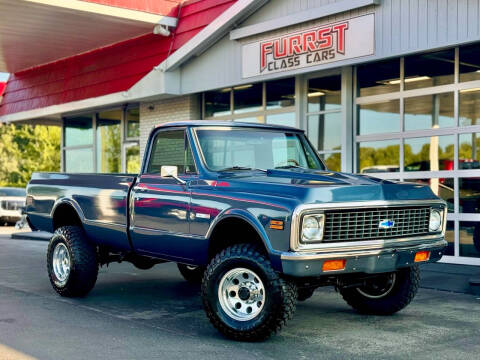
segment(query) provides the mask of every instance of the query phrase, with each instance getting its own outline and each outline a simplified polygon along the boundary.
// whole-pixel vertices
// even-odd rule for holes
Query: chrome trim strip
[[[427,243],[423,242],[420,244],[413,246],[406,246],[382,248],[374,250],[370,249],[362,250],[345,251],[324,253],[304,253],[300,252],[284,253],[281,254],[281,260],[293,261],[312,260],[320,260],[338,258],[356,258],[368,256],[376,256],[384,254],[390,254],[399,251],[412,251],[412,252],[424,249],[439,248],[444,248],[448,243],[442,239],[437,241]]]
[[[204,240],[206,238],[205,237],[201,235],[184,233],[178,232],[172,232],[167,230],[150,228],[146,227],[134,226],[132,228],[131,226],[131,231],[134,231],[148,233],[158,235],[158,234],[163,235],[170,235],[172,236],[188,238]]]
[[[90,226],[99,226],[97,227],[107,228],[111,230],[115,230],[124,232],[126,229],[127,225],[125,224],[116,223],[103,220],[98,220],[84,219],[84,221],[85,225]]]
[[[320,251],[331,251],[337,248],[346,249],[350,247],[355,248],[359,246],[365,248],[379,248],[383,247],[387,244],[392,243],[396,244],[400,242],[406,242],[419,239],[427,240],[437,238],[438,234],[419,237],[398,238],[381,240],[353,241],[324,243],[308,244],[301,244],[299,239],[300,233],[300,220],[303,214],[308,213],[313,213],[317,211],[344,209],[377,207],[422,206],[443,205],[446,218],[447,206],[446,201],[439,199],[432,200],[405,200],[391,201],[387,200],[371,201],[345,202],[318,204],[303,204],[296,207],[292,215],[292,219],[290,239],[290,249],[293,251],[309,251],[313,250]],[[443,237],[445,232],[445,224],[444,227],[441,236]]]

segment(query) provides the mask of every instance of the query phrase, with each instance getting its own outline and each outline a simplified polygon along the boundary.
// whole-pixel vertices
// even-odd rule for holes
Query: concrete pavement
[[[348,307],[337,293],[328,288],[318,290],[312,299],[299,304],[294,318],[281,334],[263,343],[237,343],[224,338],[210,325],[203,312],[198,288],[187,283],[181,278],[174,264],[162,264],[149,271],[138,270],[129,264],[112,264],[107,268],[102,268],[97,285],[88,297],[83,299],[69,299],[58,297],[49,284],[45,262],[46,242],[12,240],[0,234],[0,346],[14,353],[39,359],[217,359],[247,359],[251,358],[274,359],[403,359],[407,358],[426,359],[477,359],[480,352],[480,298],[470,295],[425,289],[421,289],[413,303],[398,315],[388,317],[358,315]]]

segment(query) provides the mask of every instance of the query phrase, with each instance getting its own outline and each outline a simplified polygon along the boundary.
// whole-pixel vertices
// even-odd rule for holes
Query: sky
[[[8,75],[8,73],[4,73],[0,72],[0,82],[6,82],[8,78],[9,73]]]

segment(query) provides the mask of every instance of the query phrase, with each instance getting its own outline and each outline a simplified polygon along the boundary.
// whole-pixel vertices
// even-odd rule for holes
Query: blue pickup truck
[[[91,174],[35,173],[28,186],[26,202],[28,221],[32,228],[52,232],[47,255],[48,274],[53,288],[62,296],[85,296],[95,285],[99,267],[114,262],[127,261],[144,270],[162,262],[176,262],[185,280],[201,284],[202,299],[207,316],[215,327],[226,336],[239,340],[262,340],[280,330],[293,315],[297,301],[307,300],[318,286],[334,286],[353,308],[362,313],[375,314],[392,314],[407,306],[416,294],[419,283],[419,262],[438,262],[445,246],[446,203],[434,195],[428,186],[387,181],[367,176],[333,172],[328,170],[302,131],[294,128],[245,123],[189,121],[163,124],[153,129],[149,138],[140,174]]]

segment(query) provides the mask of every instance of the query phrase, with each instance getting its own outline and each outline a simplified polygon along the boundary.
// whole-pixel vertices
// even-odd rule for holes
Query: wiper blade
[[[288,169],[292,168],[305,169],[305,168],[300,166],[294,165],[286,165],[282,166],[278,166],[273,169]]]
[[[217,171],[219,172],[223,172],[234,171],[243,170],[250,171],[255,170],[259,171],[266,172],[266,170],[262,169],[246,167],[238,166],[235,166],[226,168],[222,169]]]

